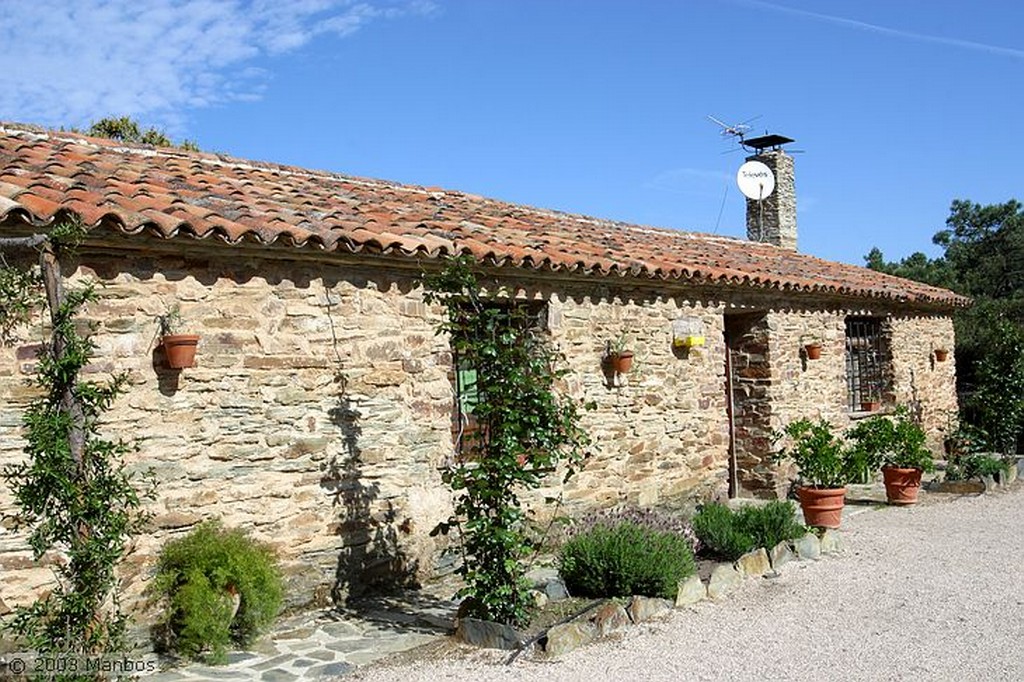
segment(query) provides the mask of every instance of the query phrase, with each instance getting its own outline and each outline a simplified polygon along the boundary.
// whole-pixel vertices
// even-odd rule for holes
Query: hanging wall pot
[[[191,368],[195,366],[195,357],[200,336],[193,334],[172,334],[161,337],[161,342],[168,366],[173,369]]]

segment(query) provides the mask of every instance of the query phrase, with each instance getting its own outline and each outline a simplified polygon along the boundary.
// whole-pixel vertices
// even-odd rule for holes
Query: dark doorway
[[[779,493],[776,468],[771,461],[771,372],[768,323],[766,314],[762,312],[725,315],[726,369],[727,399],[730,429],[730,468],[729,497],[748,497],[777,498]]]

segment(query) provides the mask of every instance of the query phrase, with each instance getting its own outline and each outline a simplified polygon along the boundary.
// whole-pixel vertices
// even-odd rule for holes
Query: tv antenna
[[[741,123],[733,124],[729,124],[711,115],[707,115],[708,119],[719,126],[722,130],[720,131],[723,138],[730,137],[737,139],[740,144],[743,145],[745,135],[752,130],[751,122],[761,117],[760,115],[749,119]]]

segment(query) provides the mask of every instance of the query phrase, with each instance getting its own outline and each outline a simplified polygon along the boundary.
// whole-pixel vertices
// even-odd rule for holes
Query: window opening
[[[883,332],[882,319],[852,317],[846,319],[846,359],[848,406],[851,411],[861,411],[865,403],[882,401],[886,386],[886,372],[888,365],[888,353]]]
[[[455,396],[452,423],[452,433],[456,453],[461,456],[470,451],[472,444],[485,436],[474,413],[475,409],[483,401],[485,390],[481,384],[478,370],[472,358],[464,357],[453,351],[453,370],[450,376]],[[508,310],[510,306],[516,306],[522,315],[509,314],[505,319],[511,324],[517,324],[522,329],[531,329],[535,331],[546,331],[547,309],[546,303],[534,301],[518,301],[514,302],[495,302],[488,304],[494,308]]]

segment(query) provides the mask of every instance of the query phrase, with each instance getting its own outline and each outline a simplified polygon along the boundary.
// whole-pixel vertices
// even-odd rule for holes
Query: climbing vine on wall
[[[26,458],[3,468],[3,477],[11,487],[18,509],[16,523],[29,531],[28,541],[36,561],[49,554],[57,582],[49,594],[29,606],[18,609],[5,627],[24,638],[27,645],[37,652],[95,656],[124,650],[126,619],[118,607],[115,568],[124,555],[132,534],[138,532],[145,520],[140,500],[148,484],[134,481],[125,471],[123,457],[134,448],[128,442],[101,438],[101,418],[127,386],[127,376],[116,375],[108,383],[83,380],[82,373],[96,350],[77,313],[97,296],[91,286],[65,290],[60,265],[84,238],[85,230],[79,223],[65,222],[47,233],[25,238],[0,239],[0,252],[35,248],[39,253],[39,267],[12,273],[17,268],[6,260],[0,262],[0,286],[9,287],[15,304],[0,309],[0,330],[8,338],[29,317],[32,304],[43,304],[49,312],[50,336],[39,354],[32,383],[40,393],[28,406],[23,417]],[[72,671],[62,679],[90,678]],[[45,297],[36,293],[41,284]]]
[[[527,307],[517,304],[502,290],[491,287],[486,297],[468,258],[451,259],[439,273],[426,278],[426,301],[443,306],[444,318],[437,331],[449,337],[458,372],[471,369],[475,430],[461,439],[461,449],[453,464],[443,471],[443,480],[455,491],[455,515],[435,531],[446,533],[456,527],[460,532],[464,560],[460,570],[466,585],[459,595],[466,597],[470,616],[516,625],[525,623],[532,600],[525,579],[525,558],[534,547],[526,532],[526,516],[519,499],[520,492],[540,487],[545,477],[561,466],[566,478],[577,470],[583,459],[587,438],[579,427],[579,404],[556,391],[556,384],[567,372],[558,368],[562,358]]]

